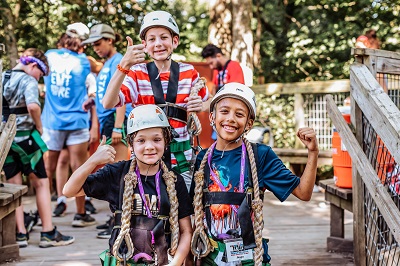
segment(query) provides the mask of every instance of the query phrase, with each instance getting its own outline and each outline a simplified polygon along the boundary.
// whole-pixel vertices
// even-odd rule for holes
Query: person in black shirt
[[[135,158],[129,161],[114,162],[116,152],[112,146],[106,145],[104,135],[98,150],[79,168],[72,175],[63,190],[64,194],[70,197],[84,194],[88,196],[109,202],[111,210],[115,217],[115,223],[110,240],[110,249],[99,255],[103,262],[116,260],[134,263],[145,263],[181,265],[189,252],[192,233],[190,215],[194,213],[183,177],[169,170],[161,159],[167,146],[171,140],[171,129],[165,113],[157,105],[143,105],[134,108],[129,115],[127,127],[128,142],[135,154]],[[90,174],[96,165],[107,164],[94,174]]]

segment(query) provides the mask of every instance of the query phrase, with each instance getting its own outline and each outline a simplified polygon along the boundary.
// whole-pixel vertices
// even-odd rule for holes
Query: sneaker
[[[84,213],[86,214],[75,214],[74,219],[72,223],[72,226],[75,227],[84,227],[96,224],[96,220],[88,214]]]
[[[28,233],[32,231],[33,227],[38,223],[39,217],[38,211],[37,210],[34,212],[30,211],[29,213],[24,212],[24,224],[26,229]]]
[[[109,229],[105,229],[107,230],[102,231],[97,234],[97,238],[104,239],[109,239],[111,236],[111,230]]]
[[[21,248],[27,247],[28,245],[29,235],[28,231],[26,234],[21,233],[17,233],[16,236],[16,242],[19,246]]]
[[[90,200],[85,200],[85,209],[88,214],[95,214],[97,211],[95,207],[93,205]]]
[[[111,237],[111,233],[113,228],[115,224],[115,220],[114,217],[110,217],[109,222],[108,220],[109,225],[108,223],[108,227],[107,229],[103,231],[98,233],[97,236],[97,238],[104,239],[109,239]]]
[[[75,237],[62,235],[55,227],[53,231],[49,232],[41,232],[41,237],[39,245],[39,247],[44,248],[69,245],[74,242],[74,238]]]
[[[100,230],[104,230],[109,228],[111,221],[115,218],[111,216],[109,216],[110,218],[105,222],[107,223],[96,226],[96,229]]]
[[[60,202],[56,207],[53,213],[54,218],[55,217],[58,217],[63,216],[66,210],[67,206],[64,202]]]

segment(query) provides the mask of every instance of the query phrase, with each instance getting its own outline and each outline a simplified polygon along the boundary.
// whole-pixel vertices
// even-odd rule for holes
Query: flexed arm
[[[311,199],[312,191],[315,183],[317,170],[318,155],[319,153],[318,144],[315,131],[311,128],[306,127],[298,129],[297,135],[306,147],[308,150],[308,158],[306,166],[302,175],[300,179],[300,184],[294,189],[292,193],[298,198],[302,200],[307,201]]]

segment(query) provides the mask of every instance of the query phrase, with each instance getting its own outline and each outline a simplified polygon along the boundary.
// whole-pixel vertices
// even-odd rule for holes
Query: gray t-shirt
[[[8,103],[10,108],[22,107],[26,107],[29,103],[37,103],[40,107],[39,96],[38,81],[33,77],[20,70],[13,70],[10,78],[3,88],[3,94]],[[29,114],[19,114],[16,119],[17,131],[30,130],[36,127],[32,118]],[[3,72],[2,76],[2,80],[4,80],[5,72]],[[17,143],[18,141],[16,138],[15,140]]]

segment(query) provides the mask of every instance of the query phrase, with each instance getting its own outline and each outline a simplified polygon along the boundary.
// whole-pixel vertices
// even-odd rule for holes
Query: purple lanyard
[[[148,218],[152,218],[152,216],[149,205],[146,199],[144,192],[143,184],[142,183],[139,169],[136,166],[136,173],[138,182],[139,192],[144,206],[145,206]],[[156,187],[158,202],[158,210],[160,210],[161,195],[160,190],[160,170],[159,170],[156,175],[155,178]]]
[[[240,174],[239,189],[239,193],[243,193],[244,191],[244,181],[245,165],[246,149],[244,143],[242,143],[241,165]],[[211,167],[211,163],[212,155],[214,149],[216,145],[215,141],[210,148],[211,149],[208,155],[208,162],[210,169],[210,173],[214,178],[215,181],[221,190],[221,191],[225,191],[226,187],[224,186],[220,180],[220,178],[216,175]],[[237,213],[237,209],[235,206],[231,205],[231,206],[236,213]]]

